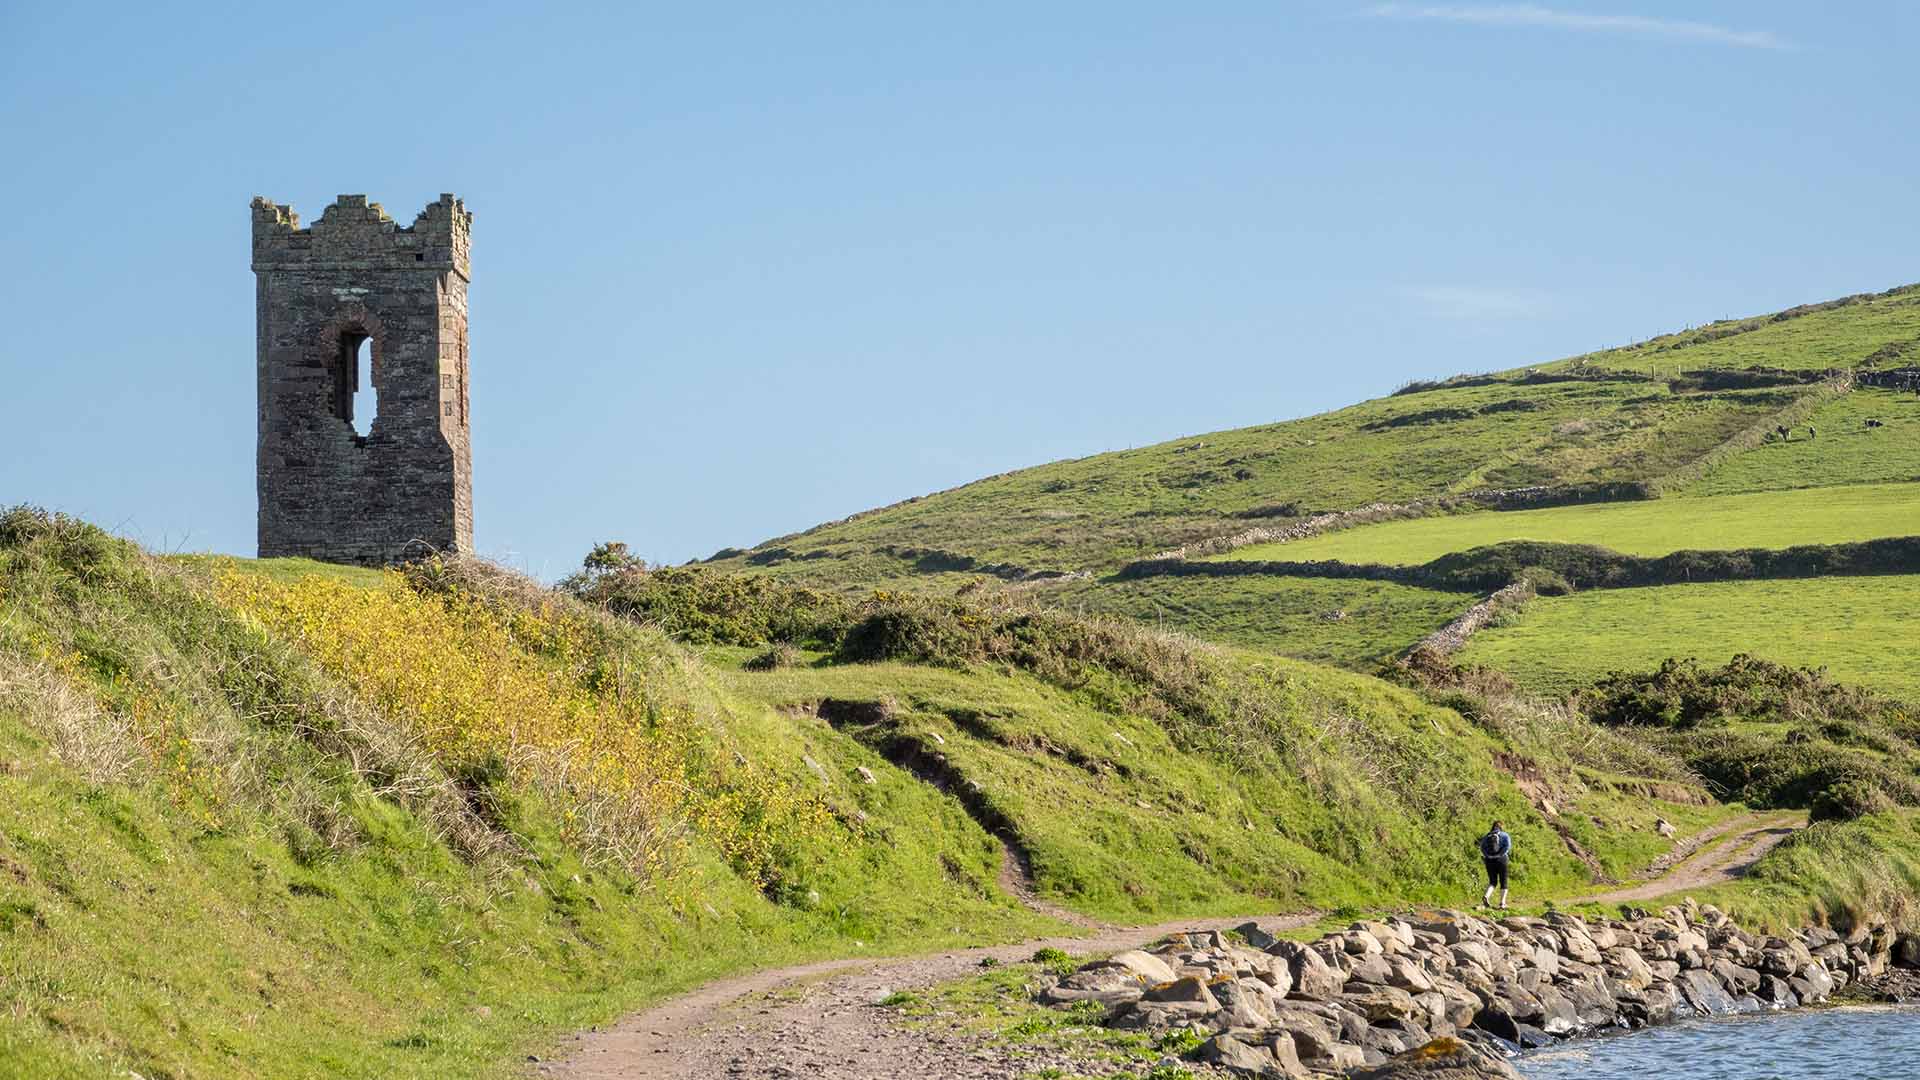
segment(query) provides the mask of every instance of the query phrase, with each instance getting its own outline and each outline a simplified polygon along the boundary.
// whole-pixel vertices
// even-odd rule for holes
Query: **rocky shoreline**
[[[1149,950],[1133,950],[1087,964],[1038,990],[1038,1001],[1060,1009],[1101,1005],[1107,1026],[1158,1033],[1186,1029],[1202,1040],[1192,1056],[1236,1075],[1269,1078],[1323,1077],[1384,1064],[1443,1037],[1456,1038],[1489,1060],[1582,1035],[1661,1024],[1692,1016],[1740,1014],[1818,1004],[1847,986],[1877,994],[1880,985],[1912,985],[1904,973],[1920,966],[1920,937],[1896,934],[1885,918],[1861,920],[1843,932],[1817,926],[1781,937],[1749,933],[1721,911],[1689,902],[1653,913],[1630,909],[1626,918],[1589,921],[1567,913],[1489,919],[1458,911],[1432,911],[1359,923],[1310,943],[1274,939],[1251,922],[1236,930],[1176,933]]]

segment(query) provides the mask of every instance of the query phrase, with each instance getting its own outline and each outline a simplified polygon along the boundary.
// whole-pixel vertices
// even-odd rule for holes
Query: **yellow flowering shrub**
[[[411,735],[452,773],[503,767],[511,778],[541,786],[562,808],[566,840],[590,855],[614,859],[648,880],[672,875],[695,832],[712,842],[737,868],[764,886],[780,876],[783,840],[819,828],[826,814],[816,799],[730,755],[715,753],[685,704],[647,691],[647,673],[590,621],[556,602],[499,603],[455,587],[416,592],[398,572],[375,590],[316,575],[287,583],[230,571],[217,577],[220,600],[297,644],[321,666]]]

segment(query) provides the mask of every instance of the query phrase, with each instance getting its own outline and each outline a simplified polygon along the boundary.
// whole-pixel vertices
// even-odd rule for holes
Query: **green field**
[[[1824,405],[1794,431],[1790,442],[1771,441],[1725,460],[1683,491],[1689,496],[1851,484],[1920,480],[1920,396],[1886,390],[1858,389]],[[1881,420],[1885,427],[1867,428],[1867,419]],[[1818,430],[1815,438],[1807,437],[1806,423]]]
[[[1288,543],[1251,546],[1217,557],[1221,560],[1342,560],[1347,562],[1416,565],[1449,553],[1510,540],[1594,544],[1627,554],[1657,556],[1684,549],[1780,548],[1920,534],[1920,483],[1837,487],[1568,506],[1536,510],[1445,515],[1368,525]]]
[[[1068,609],[1119,615],[1216,640],[1260,648],[1292,657],[1366,670],[1410,647],[1422,637],[1449,622],[1478,598],[1470,595],[1377,581],[1260,576],[1232,578],[1172,577],[1113,582],[1081,582],[1044,595],[1046,600]]]
[[[1527,687],[1543,691],[1563,691],[1613,670],[1652,669],[1669,657],[1692,657],[1717,665],[1742,652],[1795,665],[1826,666],[1834,677],[1920,702],[1920,661],[1913,644],[1920,639],[1920,576],[1899,576],[1715,583],[1586,592],[1568,597],[1538,599],[1517,622],[1478,633],[1457,659],[1506,670]]]

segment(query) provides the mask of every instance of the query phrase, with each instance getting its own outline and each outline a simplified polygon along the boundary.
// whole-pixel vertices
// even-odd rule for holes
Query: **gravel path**
[[[602,1029],[576,1035],[562,1046],[563,1059],[535,1065],[535,1075],[573,1080],[685,1080],[811,1078],[826,1080],[932,1080],[962,1077],[1013,1080],[1050,1065],[1073,1071],[1072,1059],[987,1043],[964,1035],[920,1031],[893,1022],[894,1011],[874,1005],[890,992],[923,988],[978,973],[983,957],[1006,963],[1028,959],[1037,948],[1050,946],[1078,954],[1111,952],[1146,944],[1172,932],[1199,929],[1226,929],[1249,919],[1188,919],[1147,927],[1106,928],[1084,937],[1062,937],[893,960],[841,960],[780,969],[719,981]],[[1305,925],[1318,915],[1255,917],[1264,929],[1275,930]]]
[[[1613,903],[1647,900],[1682,891],[1726,883],[1739,877],[1766,853],[1807,824],[1804,814],[1751,815],[1711,830],[1706,838],[1733,832],[1732,838],[1715,845],[1702,845],[1660,876],[1627,888],[1580,898],[1572,902]]]

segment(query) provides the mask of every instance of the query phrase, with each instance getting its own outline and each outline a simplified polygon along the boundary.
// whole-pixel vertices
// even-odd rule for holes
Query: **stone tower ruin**
[[[252,265],[257,281],[258,417],[257,472],[259,556],[303,556],[331,562],[382,565],[434,552],[467,553],[472,550],[471,463],[468,417],[468,300],[470,215],[457,198],[444,193],[407,227],[400,227],[364,195],[342,195],[306,230],[293,210],[256,196],[252,202]],[[377,416],[358,418],[364,433],[356,432],[355,396],[365,378],[377,395]]]

